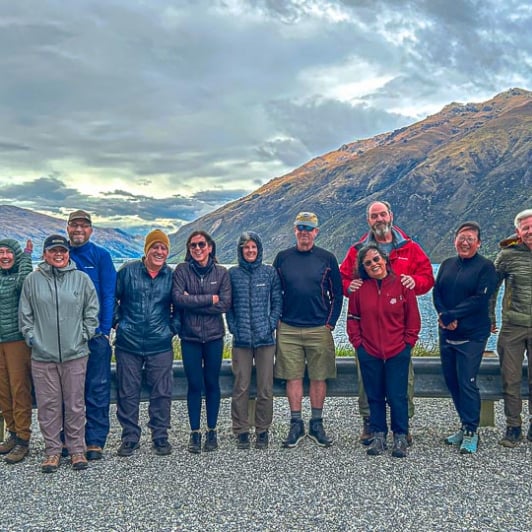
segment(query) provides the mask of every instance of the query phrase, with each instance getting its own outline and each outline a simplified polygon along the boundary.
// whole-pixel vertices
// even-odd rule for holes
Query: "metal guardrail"
[[[484,356],[477,378],[477,384],[479,388],[482,400],[481,426],[494,426],[494,401],[503,398],[499,361],[497,357]],[[450,397],[441,369],[440,357],[414,357],[413,361],[415,376],[415,397],[441,398]],[[332,380],[328,381],[327,396],[346,397],[354,397],[358,395],[358,389],[356,363],[354,357],[342,357],[337,359],[337,378]],[[186,399],[187,389],[187,381],[181,360],[173,363],[173,382],[172,399],[177,400]],[[231,397],[233,382],[233,377],[230,360],[223,360],[220,375],[221,394],[223,398]],[[524,398],[528,395],[527,366],[525,362],[522,369],[521,393]],[[111,401],[116,403],[117,393],[116,366],[112,364]],[[275,379],[273,391],[275,397],[285,396],[285,381]],[[149,397],[149,388],[143,379],[141,393],[141,401],[147,401]],[[253,398],[256,392],[256,382],[253,374],[249,395]],[[3,420],[0,412],[0,439],[3,439]],[[308,395],[308,378],[304,382],[304,393]]]

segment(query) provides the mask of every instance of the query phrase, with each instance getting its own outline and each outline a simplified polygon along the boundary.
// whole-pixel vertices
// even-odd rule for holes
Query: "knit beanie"
[[[170,242],[168,237],[162,230],[156,229],[147,234],[145,239],[144,254],[146,255],[149,250],[154,244],[158,242],[164,244],[170,251]]]

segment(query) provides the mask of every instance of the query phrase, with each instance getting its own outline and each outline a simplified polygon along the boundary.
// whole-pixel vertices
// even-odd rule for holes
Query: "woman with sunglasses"
[[[220,393],[219,376],[221,365],[225,330],[222,315],[231,307],[231,282],[226,268],[218,264],[215,256],[216,246],[211,236],[204,231],[199,230],[194,232],[188,237],[185,261],[177,266],[174,272],[172,294],[174,306],[181,311],[181,330],[180,334],[183,363],[188,384],[187,403],[191,431],[188,450],[193,453],[201,453],[201,433],[200,428],[202,391],[205,386],[205,394],[207,425],[203,451],[215,451],[218,447],[216,428],[220,403]]]
[[[370,424],[374,438],[367,452],[368,455],[382,455],[387,447],[386,440],[388,429],[386,418],[386,404],[390,404],[391,416],[391,427],[394,439],[392,455],[399,458],[406,457],[408,426],[408,400],[407,396],[408,372],[412,349],[417,341],[421,325],[420,315],[414,291],[403,286],[399,277],[394,274],[386,257],[375,244],[371,244],[359,250],[357,260],[357,271],[363,283],[359,289],[349,295],[347,330],[350,342],[356,349],[364,386],[367,393],[370,410]]]

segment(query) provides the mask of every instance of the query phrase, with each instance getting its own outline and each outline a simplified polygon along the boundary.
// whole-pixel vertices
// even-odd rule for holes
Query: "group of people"
[[[299,212],[294,221],[295,246],[278,253],[271,266],[263,263],[263,243],[257,232],[244,231],[237,242],[236,265],[227,269],[217,262],[214,238],[203,230],[192,231],[187,240],[185,261],[172,270],[167,263],[171,243],[165,232],[155,229],[146,236],[143,258],[125,263],[116,273],[109,252],[90,240],[93,231],[91,214],[81,210],[71,212],[67,222],[67,238],[53,234],[44,241],[42,261],[32,272],[32,241],[23,250],[14,239],[0,239],[0,408],[9,431],[0,449],[6,463],[21,462],[29,452],[33,384],[45,449],[42,472],[57,472],[62,456],[69,456],[74,470],[86,469],[88,461],[102,459],[109,429],[111,347],[110,334],[114,328],[117,375],[117,417],[122,429],[118,456],[129,457],[140,447],[139,407],[142,379],[149,386],[149,421],[153,450],[158,455],[169,455],[173,449],[168,439],[173,381],[174,340],[178,335],[188,387],[187,402],[190,431],[188,450],[193,453],[216,451],[220,393],[219,376],[225,337],[224,313],[232,339],[233,394],[231,403],[232,425],[238,449],[249,449],[253,439],[247,407],[253,367],[257,382],[254,445],[258,449],[268,448],[273,414],[273,377],[285,380],[291,423],[282,447],[295,448],[306,435],[322,448],[333,444],[324,427],[323,412],[328,380],[336,377],[334,331],[341,312],[344,296],[348,298],[347,333],[356,353],[359,376],[359,410],[363,420],[360,438],[369,455],[382,455],[388,447],[387,406],[390,410],[393,457],[404,458],[412,441],[408,420],[414,415],[412,352],[422,327],[416,298],[433,288],[433,301],[438,317],[442,370],[460,421],[459,430],[444,440],[467,455],[477,451],[480,399],[476,378],[489,334],[496,331],[495,302],[499,286],[505,281],[502,323],[498,341],[507,427],[501,444],[512,448],[522,439],[521,371],[525,352],[529,357],[532,343],[532,209],[523,210],[515,218],[516,235],[504,240],[494,263],[480,255],[481,227],[471,220],[458,225],[454,241],[456,256],[443,261],[434,280],[432,265],[424,250],[393,222],[392,206],[384,201],[372,201],[367,207],[368,232],[350,247],[340,267],[334,255],[314,243],[319,233],[318,217],[312,212]],[[306,371],[310,381],[310,417],[307,430],[302,415],[303,381]],[[204,394],[207,428],[201,433],[201,413]],[[529,370],[529,407],[532,421],[532,374]],[[526,438],[532,441],[532,422]]]

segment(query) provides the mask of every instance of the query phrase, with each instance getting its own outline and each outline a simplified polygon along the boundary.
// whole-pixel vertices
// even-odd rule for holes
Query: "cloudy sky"
[[[479,102],[512,87],[532,89],[532,5],[527,0],[250,0],[21,0],[0,3],[0,202],[59,216],[79,206],[94,212],[96,223],[138,231],[157,226],[170,230],[247,193],[315,157],[352,141],[405,126],[436,112],[450,102]]]

